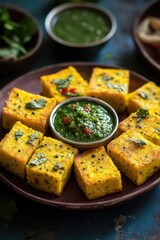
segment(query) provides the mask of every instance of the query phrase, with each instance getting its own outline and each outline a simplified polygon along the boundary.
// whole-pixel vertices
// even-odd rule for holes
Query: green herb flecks
[[[130,137],[129,141],[132,142],[136,143],[137,146],[141,146],[146,145],[148,144],[143,140],[131,138]]]
[[[11,18],[9,11],[5,8],[1,8],[0,11],[0,27],[1,31],[0,38],[0,58],[4,59],[5,60],[15,60],[24,55],[30,50],[27,44],[31,41],[33,36],[37,30],[35,23],[30,17],[26,17],[24,18],[19,22],[14,22]]]
[[[4,225],[6,226],[12,222],[16,214],[17,210],[17,206],[16,202],[14,198],[11,199],[9,198],[4,194],[0,196],[0,222]]]
[[[122,76],[123,75],[122,72],[116,72],[115,74],[118,76]]]
[[[56,171],[60,170],[64,170],[64,167],[61,162],[56,162],[52,169],[52,170]]]
[[[15,132],[14,135],[16,140],[17,140],[21,137],[22,137],[24,133],[22,132],[24,131],[19,130]]]
[[[33,134],[29,135],[29,138],[26,142],[26,143],[31,145],[35,145],[35,140],[38,139],[39,135],[39,132],[34,132]]]
[[[106,74],[102,74],[101,76],[105,83],[114,79],[112,76]]]
[[[156,131],[155,129],[156,133],[160,134],[160,127],[158,127],[157,129],[156,127]]]
[[[60,91],[63,89],[69,88],[67,87],[69,86],[71,79],[74,77],[71,75],[70,74],[67,78],[63,79],[53,79],[55,80],[51,81],[57,85],[57,90]]]
[[[149,100],[149,95],[148,94],[143,92],[139,92],[138,95],[142,98],[147,100],[148,98]]]
[[[75,104],[70,103],[66,104],[60,108],[58,110],[54,119],[53,118],[55,128],[57,132],[58,132],[64,137],[71,140],[82,142],[89,142],[98,140],[109,135],[111,132],[113,128],[114,124],[114,120],[112,116],[111,117],[111,113],[101,106],[92,102],[81,101],[77,102],[76,101]]]
[[[107,88],[116,89],[119,91],[117,92],[125,92],[126,90],[126,86],[123,84],[115,84],[107,82],[106,81],[106,85],[109,87]]]
[[[45,107],[47,102],[44,98],[42,98],[38,100],[33,100],[25,104],[27,105],[25,107],[28,109],[41,109]]]
[[[142,108],[138,110],[135,116],[133,116],[133,118],[137,118],[137,122],[143,121],[141,120],[143,119],[150,116],[149,111],[146,109]]]
[[[37,166],[42,164],[48,160],[49,159],[44,156],[46,155],[42,153],[40,154],[37,153],[36,156],[38,157],[34,159],[30,162],[29,161],[29,166],[32,167]]]

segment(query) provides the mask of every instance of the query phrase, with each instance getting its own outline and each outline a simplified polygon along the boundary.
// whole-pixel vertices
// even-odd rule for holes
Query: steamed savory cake
[[[139,133],[138,133],[134,130],[131,129],[122,134],[118,137],[111,141],[107,146],[107,151],[109,155],[112,159],[114,163],[121,172],[122,173],[128,177],[134,184],[139,185],[143,184],[147,179],[160,170],[160,147],[156,145],[149,141],[145,138]]]
[[[157,86],[156,83],[150,81],[150,82],[145,83],[143,86],[128,94],[128,103],[127,110],[129,113],[137,111],[140,108],[148,108],[146,109],[153,108],[160,108],[160,87]]]
[[[54,194],[59,196],[62,194],[63,190],[66,185],[69,178],[71,174],[73,164],[73,160],[74,156],[78,153],[77,149],[67,144],[55,139],[48,137],[44,137],[41,143],[38,148],[32,156],[26,167],[27,182],[29,184],[37,189]]]
[[[51,97],[55,97],[57,101],[57,102],[61,102],[67,99],[68,98],[76,96],[84,96],[88,95],[89,89],[89,87],[88,82],[83,79],[83,78],[75,68],[71,66],[68,66],[70,67],[61,70],[55,73],[49,75],[45,75],[41,77],[42,87],[42,93],[44,96]]]
[[[119,123],[118,128],[116,132],[116,136],[118,136],[122,133],[127,131],[128,130],[133,129],[141,134],[150,141],[160,146],[160,109],[148,109],[140,108],[139,110],[133,113],[132,113],[125,119],[121,122]]]
[[[9,133],[7,133],[0,143],[0,166],[1,166],[11,172],[15,175],[19,176],[21,178],[25,178],[25,167],[30,158],[35,151],[42,139],[43,135],[42,133],[31,128],[29,128],[21,123],[21,122],[17,121],[12,128]]]
[[[125,111],[127,104],[127,97],[129,89],[129,85],[130,79],[129,80],[130,75],[128,70],[118,69],[109,69],[97,68],[97,67],[93,69],[91,77],[89,82],[90,90],[90,95],[94,97],[96,97],[103,100],[108,103],[119,113],[121,113]]]
[[[85,194],[88,199],[95,199],[103,196],[121,191],[122,189],[121,175],[117,168],[113,163],[111,159],[106,152],[104,147],[102,146],[97,148],[96,148],[85,151],[84,152],[77,155],[74,159],[74,169],[76,178],[79,185],[81,189]]]
[[[42,96],[38,94],[33,94],[14,87],[15,88],[12,88],[6,101],[2,111],[2,125],[4,129],[10,130],[16,121],[20,121],[27,126],[39,131],[43,132],[44,134],[48,126],[48,121],[50,114],[52,110],[56,105],[56,99],[54,98],[47,98]]]

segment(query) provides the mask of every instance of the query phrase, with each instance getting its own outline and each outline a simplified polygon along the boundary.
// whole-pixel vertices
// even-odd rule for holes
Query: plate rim
[[[21,188],[20,183],[18,186],[15,182],[11,182],[6,176],[3,172],[1,168],[0,169],[0,180],[13,190],[22,196],[26,198],[42,204],[48,205],[54,207],[63,209],[82,210],[98,209],[103,208],[109,207],[122,204],[143,194],[147,192],[160,183],[160,179],[159,172],[155,174],[154,173],[153,180],[149,185],[145,184],[145,182],[142,188],[137,186],[136,190],[128,194],[119,197],[114,199],[105,200],[104,201],[105,195],[101,201],[101,198],[97,199],[95,199],[94,203],[92,200],[88,200],[88,201],[83,203],[82,201],[81,203],[75,202],[59,202],[56,200],[52,199],[44,199],[43,194],[41,198],[40,196],[30,192],[26,192],[25,188]],[[2,88],[0,89],[0,93],[7,93],[9,88],[15,86],[15,82],[17,85],[23,79],[27,76],[33,76],[38,73],[45,71],[49,71],[57,67],[64,68],[70,65],[75,66],[88,66],[91,68],[96,67],[111,68],[124,69],[129,70],[132,75],[139,78],[144,82],[148,82],[149,80],[141,75],[131,70],[127,69],[123,67],[116,66],[92,62],[64,62],[66,63],[55,64],[36,69],[26,73],[16,78],[12,81],[7,84]],[[20,182],[17,176],[17,181]],[[12,173],[6,173],[10,175]],[[33,188],[30,185],[29,188]],[[4,102],[3,98],[2,101]]]
[[[105,201],[99,201],[100,197],[96,202],[92,202],[92,200],[87,200],[89,201],[84,203],[60,202],[56,201],[54,202],[50,199],[44,200],[44,198],[30,193],[27,193],[27,197],[26,195],[26,191],[22,189],[15,184],[14,184],[10,181],[0,172],[0,178],[3,182],[5,184],[16,193],[25,198],[44,205],[66,210],[90,210],[107,208],[116,206],[121,205],[143,195],[151,190],[160,183],[160,177],[154,180],[149,186],[143,187],[143,193],[141,190],[137,185],[137,190],[132,193],[123,196],[113,201],[113,199]],[[156,175],[160,174],[159,173],[159,172],[155,174]]]

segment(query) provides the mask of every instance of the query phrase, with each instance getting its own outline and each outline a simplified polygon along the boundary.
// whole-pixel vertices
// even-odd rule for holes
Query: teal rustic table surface
[[[29,239],[34,240],[156,240],[160,239],[160,184],[157,185],[149,191],[120,205],[100,209],[88,210],[66,210],[42,204],[31,200],[19,194],[9,187],[0,180],[0,240],[25,240]],[[144,6],[150,1],[144,0],[111,0],[100,0],[96,2],[103,8],[107,8],[115,15],[117,22],[117,31],[113,38],[106,44],[93,56],[83,56],[57,52],[53,43],[45,31],[44,22],[47,13],[56,5],[58,1],[50,0],[35,0],[31,1],[13,0],[1,0],[0,3],[10,3],[23,8],[33,14],[40,24],[44,35],[44,39],[38,55],[35,61],[23,68],[13,73],[8,72],[8,74],[0,76],[0,88],[3,89],[3,87],[21,75],[45,66],[69,62],[90,62],[115,66],[123,67],[133,71],[143,76],[149,80],[154,81],[159,85],[160,83],[160,73],[154,69],[143,59],[135,45],[132,35],[133,22],[138,13],[143,10]]]

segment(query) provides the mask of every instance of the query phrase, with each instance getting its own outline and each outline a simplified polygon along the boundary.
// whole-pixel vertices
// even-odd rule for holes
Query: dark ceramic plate
[[[142,185],[138,187],[130,182],[130,181],[122,175],[123,186],[123,190],[122,192],[103,197],[95,200],[88,200],[79,188],[75,180],[74,176],[72,176],[67,185],[62,196],[59,197],[39,191],[33,188],[27,184],[26,180],[22,180],[1,168],[0,169],[0,179],[12,189],[27,198],[44,204],[65,209],[94,209],[113,206],[130,200],[150,190],[160,182],[160,174],[158,173],[154,175],[149,179]],[[110,66],[102,65],[90,63],[66,63],[57,65],[50,66],[31,72],[22,76],[11,82],[3,88],[0,92],[0,112],[1,112],[5,101],[7,98],[8,91],[14,86],[29,92],[36,93],[41,93],[41,89],[40,76],[53,73],[70,65],[74,66],[82,75],[85,79],[89,79],[93,67],[103,67],[101,68],[112,67]],[[141,76],[131,71],[131,77],[130,91],[132,91],[144,84],[147,80]],[[6,132],[0,126],[0,138],[1,140]],[[120,121],[128,115],[126,113],[119,115]],[[0,121],[2,120],[2,116],[0,113]]]
[[[138,37],[137,34],[137,29],[142,20],[146,18],[146,17],[153,16],[160,18],[160,1],[158,0],[149,2],[138,15],[135,19],[134,23],[133,24],[133,37],[135,41],[136,45],[140,51],[140,52],[144,58],[153,68],[158,70],[159,72],[160,70],[160,50],[157,49],[153,47],[148,44],[143,43]]]

